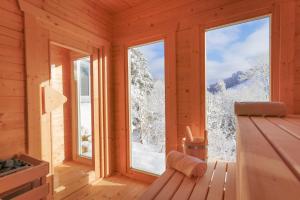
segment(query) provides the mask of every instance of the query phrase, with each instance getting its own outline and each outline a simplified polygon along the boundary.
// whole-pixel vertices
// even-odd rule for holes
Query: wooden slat
[[[236,163],[228,163],[227,166],[227,173],[225,187],[225,193],[224,200],[235,200],[236,198]]]
[[[182,183],[179,188],[176,192],[172,199],[173,200],[188,200],[193,190],[196,183],[196,180],[192,178],[185,177]]]
[[[279,118],[268,118],[270,121],[280,128],[284,130],[295,137],[300,140],[300,124],[298,125],[292,123],[285,119]]]
[[[35,188],[25,193],[14,198],[11,199],[14,200],[39,200],[46,197],[49,191],[49,184],[48,183],[41,186]]]
[[[252,119],[262,132],[264,135],[280,155],[281,157],[287,164],[295,174],[298,178],[300,181],[300,160],[299,151],[300,141],[294,137],[284,131],[264,118],[260,117],[253,117]]]
[[[191,195],[190,200],[205,200],[209,187],[211,180],[216,164],[216,162],[210,162],[209,164],[208,162],[208,167],[206,172],[203,177],[200,178],[198,182],[194,188],[194,189]]]
[[[238,162],[237,171],[238,178],[237,179],[237,199],[247,200],[260,199],[265,199],[280,200],[284,199],[295,200],[300,196],[300,182],[281,159],[248,117],[238,117],[238,125],[239,129],[237,133],[237,164]]]
[[[211,185],[208,193],[207,200],[222,200],[223,198],[224,189],[225,179],[226,170],[227,164],[224,162],[217,162]]]
[[[172,198],[180,186],[184,178],[184,176],[183,174],[179,172],[175,172],[175,173],[169,181],[162,189],[158,195],[156,196],[155,200],[168,200]]]
[[[164,186],[165,186],[175,173],[176,172],[172,169],[168,169],[162,174],[160,178],[159,178],[154,182],[153,183],[147,190],[140,198],[142,200],[150,200],[154,199]]]
[[[297,125],[298,126],[300,126],[300,118],[294,117],[289,117],[285,119]]]

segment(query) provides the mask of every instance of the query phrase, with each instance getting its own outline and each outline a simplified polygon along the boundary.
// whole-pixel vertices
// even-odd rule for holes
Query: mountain
[[[269,72],[265,70],[269,68],[265,66],[255,66],[257,67],[253,67],[248,70],[244,71],[238,71],[232,74],[231,77],[226,78],[215,83],[209,85],[207,89],[210,93],[214,94],[225,90],[228,89],[233,88],[239,85],[243,84],[249,80],[253,79],[254,78],[261,78],[265,77],[266,73],[268,73]]]

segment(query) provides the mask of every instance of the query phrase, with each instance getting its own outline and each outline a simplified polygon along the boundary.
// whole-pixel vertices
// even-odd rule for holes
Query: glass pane
[[[87,58],[82,58],[75,61],[75,65],[77,69],[77,95],[78,117],[78,152],[80,156],[88,158],[92,158],[92,136],[91,107],[90,84],[90,57],[85,57]]]
[[[233,106],[235,101],[270,101],[270,67],[269,63],[270,57],[270,17],[259,19],[207,31],[206,36],[206,126],[208,133],[208,156],[210,160],[220,160],[235,161],[236,157],[235,137],[236,135],[236,124]]]
[[[162,174],[165,169],[165,87],[164,64],[164,41],[160,41],[155,43],[129,48],[128,52],[129,82],[130,130],[131,163],[131,168],[155,174]]]

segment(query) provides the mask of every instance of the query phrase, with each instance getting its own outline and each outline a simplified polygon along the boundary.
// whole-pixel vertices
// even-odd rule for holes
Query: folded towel
[[[200,177],[204,175],[207,169],[207,163],[204,161],[192,156],[186,155],[182,153],[176,151],[172,151],[168,154],[167,159],[167,168],[172,168],[182,173],[188,177]]]
[[[241,116],[271,116],[282,117],[286,116],[287,113],[286,106],[284,103],[280,102],[235,102],[234,106],[235,112],[236,115]]]

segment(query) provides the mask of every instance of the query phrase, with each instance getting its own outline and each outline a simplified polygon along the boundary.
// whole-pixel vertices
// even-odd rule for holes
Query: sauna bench
[[[238,116],[237,119],[238,123],[237,140],[237,159],[236,172],[237,178],[236,182],[237,188],[237,200],[285,200],[300,200],[300,116],[288,116],[283,118],[275,117],[256,117]]]
[[[219,162],[209,162],[207,170],[205,175],[200,178],[188,178],[183,174],[173,169],[167,169],[148,189],[140,198],[140,200],[170,200],[168,199],[177,200],[224,200],[235,200],[236,195],[235,176],[235,163]]]

